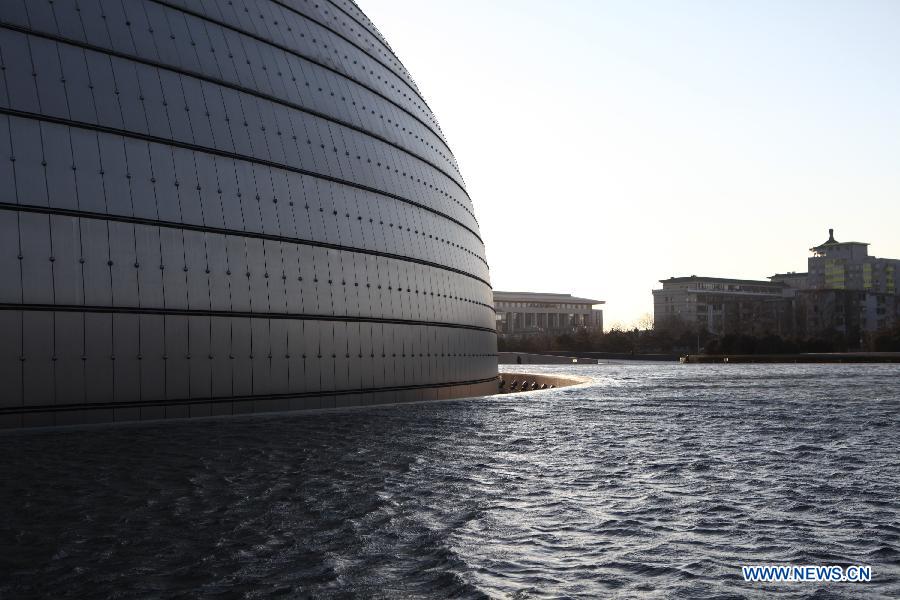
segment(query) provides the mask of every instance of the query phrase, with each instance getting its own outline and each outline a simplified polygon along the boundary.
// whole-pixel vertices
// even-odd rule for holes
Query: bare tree
[[[650,313],[646,313],[637,319],[634,323],[635,328],[646,331],[653,330],[654,328],[654,316]]]

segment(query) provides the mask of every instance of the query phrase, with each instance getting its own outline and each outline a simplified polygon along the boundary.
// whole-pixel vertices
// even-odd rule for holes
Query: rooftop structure
[[[871,244],[859,242],[839,242],[834,239],[834,228],[829,229],[829,238],[824,242],[818,246],[809,249],[816,256],[820,256],[853,254],[858,256],[860,251],[867,255],[867,247]]]
[[[767,278],[773,283],[786,285],[788,289],[786,293],[791,293],[792,290],[805,289],[808,284],[808,272],[789,272],[785,273],[778,273]]]

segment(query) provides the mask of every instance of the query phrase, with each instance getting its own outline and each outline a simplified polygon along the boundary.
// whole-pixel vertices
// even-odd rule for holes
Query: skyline
[[[832,227],[838,239],[870,242],[872,255],[900,257],[900,243],[891,226],[900,219],[900,177],[894,168],[900,155],[900,38],[896,34],[900,5],[884,2],[719,3],[699,1],[670,6],[660,2],[566,2],[550,13],[537,2],[441,3],[371,0],[361,3],[409,69],[436,115],[459,162],[480,221],[494,289],[567,293],[603,299],[606,326],[632,325],[652,310],[651,290],[669,276],[697,275],[761,279],[778,272],[806,270],[807,249],[823,241]]]

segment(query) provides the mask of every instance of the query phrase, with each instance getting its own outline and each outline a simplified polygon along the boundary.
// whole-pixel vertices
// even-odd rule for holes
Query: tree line
[[[715,335],[684,323],[675,322],[659,327],[625,329],[617,326],[606,332],[581,330],[570,334],[552,335],[503,336],[498,339],[498,351],[539,353],[547,351],[599,352],[635,354],[780,354],[840,352],[857,351],[900,352],[900,324],[853,339],[837,331],[825,332],[809,337],[796,337],[771,334],[757,336],[742,334]]]

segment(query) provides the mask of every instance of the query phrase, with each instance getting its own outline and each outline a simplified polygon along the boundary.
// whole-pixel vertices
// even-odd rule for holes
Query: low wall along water
[[[552,375],[521,373],[501,373],[498,384],[500,394],[509,393],[545,390],[581,384],[590,381],[588,378],[570,377],[565,377]]]

